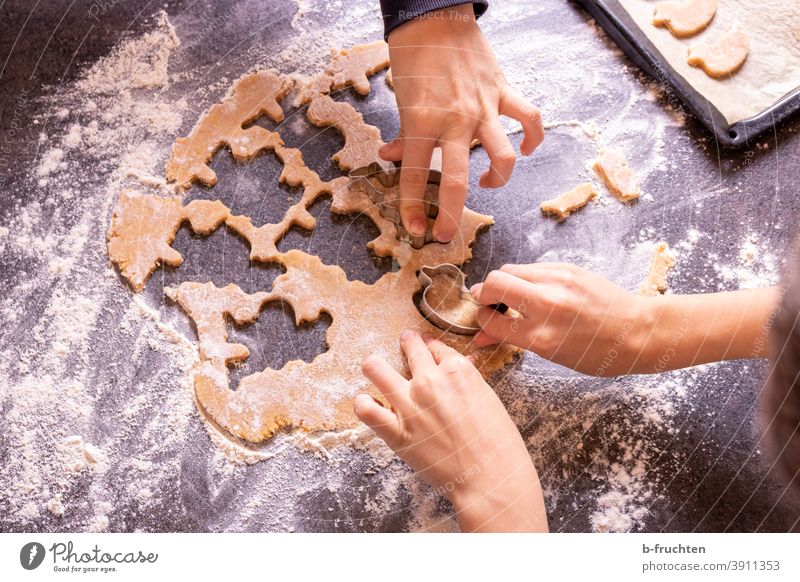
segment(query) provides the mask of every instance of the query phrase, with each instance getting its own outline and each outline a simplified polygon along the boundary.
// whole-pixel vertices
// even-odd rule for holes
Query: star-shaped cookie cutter
[[[350,182],[348,188],[365,193],[378,207],[381,215],[396,226],[398,240],[409,243],[413,248],[418,249],[431,242],[435,242],[432,232],[433,225],[438,214],[438,193],[441,180],[441,156],[434,155],[431,168],[428,173],[427,185],[424,197],[425,211],[427,218],[426,232],[424,236],[415,236],[408,232],[403,225],[399,209],[400,194],[399,190],[400,178],[402,167],[400,163],[377,161],[349,172]]]

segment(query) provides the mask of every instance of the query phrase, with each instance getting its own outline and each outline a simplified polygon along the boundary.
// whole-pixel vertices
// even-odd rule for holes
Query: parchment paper
[[[696,90],[721,112],[730,124],[755,116],[773,105],[786,95],[800,89],[800,0],[719,0],[717,14],[707,29],[688,39],[677,39],[665,28],[657,28],[651,24],[654,6],[659,2],[644,0],[617,0],[663,56],[668,64]],[[742,68],[730,78],[716,80],[709,77],[700,69],[689,66],[686,62],[688,47],[695,42],[712,43],[734,24],[750,36],[750,53]]]

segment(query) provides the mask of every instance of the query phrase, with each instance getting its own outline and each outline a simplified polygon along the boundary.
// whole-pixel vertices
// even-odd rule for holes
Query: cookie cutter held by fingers
[[[422,294],[419,306],[420,310],[429,322],[442,330],[461,335],[475,335],[480,329],[475,318],[478,308],[482,306],[474,300],[465,284],[465,274],[455,265],[448,263],[444,263],[434,266],[422,266],[418,275],[418,279],[422,286]],[[437,289],[433,279],[446,276],[450,281],[449,288]],[[506,312],[508,308],[505,304],[488,305],[502,314]],[[430,297],[432,289],[435,294]]]
[[[368,165],[350,171],[348,175],[350,179],[349,188],[364,193],[378,206],[381,216],[392,222],[396,226],[398,240],[409,243],[413,248],[418,249],[431,242],[435,242],[432,231],[435,220],[438,214],[438,197],[441,180],[441,150],[436,148],[428,174],[424,198],[425,211],[427,222],[425,235],[421,236],[411,235],[403,225],[400,213],[400,177],[402,169],[401,163],[389,162],[381,160],[375,161]]]

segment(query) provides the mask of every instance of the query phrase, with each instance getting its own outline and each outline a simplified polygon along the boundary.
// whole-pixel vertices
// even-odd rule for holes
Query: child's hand
[[[472,287],[471,292],[476,301],[484,305],[504,303],[519,313],[521,317],[515,317],[487,308],[480,308],[477,319],[482,329],[475,337],[475,343],[480,346],[504,341],[534,352],[552,361],[591,375],[616,375],[634,372],[646,341],[644,330],[652,328],[647,298],[632,294],[603,278],[573,265],[540,263],[528,265],[505,265],[499,270],[490,272],[485,281]]]
[[[406,331],[400,339],[412,376],[408,381],[381,358],[371,356],[363,364],[364,375],[377,386],[392,407],[387,409],[368,395],[359,395],[354,402],[356,415],[371,428],[428,483],[451,501],[456,511],[462,531],[545,531],[547,527],[542,494],[538,476],[521,437],[498,397],[469,360],[442,342],[426,336],[424,340],[416,332]]]
[[[656,373],[720,360],[763,357],[766,333],[771,311],[776,302],[777,288],[746,289],[723,293],[646,297],[632,294],[603,278],[573,265],[540,263],[529,265],[507,265],[489,274],[484,283],[474,285],[471,291],[476,301],[486,306],[502,302],[520,313],[519,317],[500,313],[488,307],[479,309],[477,319],[482,329],[475,337],[475,343],[480,346],[504,341],[532,351],[552,361],[591,375],[617,375],[635,373]]]
[[[507,183],[515,165],[516,154],[499,120],[499,115],[509,116],[521,122],[525,135],[520,147],[523,154],[530,155],[543,139],[544,135],[540,112],[508,85],[489,44],[476,23],[471,3],[427,13],[400,26],[391,32],[388,39],[394,87],[400,116],[400,136],[386,145],[379,153],[384,159],[403,162],[400,184],[400,211],[404,227],[416,236],[424,234],[426,227],[423,198],[433,150],[437,145],[442,147],[442,177],[439,193],[439,212],[432,232],[439,242],[449,242],[458,231],[467,194],[470,144],[474,138],[479,139],[489,155],[492,167],[481,176],[480,187],[495,188]]]

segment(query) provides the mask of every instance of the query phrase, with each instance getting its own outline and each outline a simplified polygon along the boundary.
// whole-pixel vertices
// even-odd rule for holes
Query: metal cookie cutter
[[[391,162],[377,161],[366,166],[354,169],[349,174],[350,181],[349,188],[365,193],[379,208],[380,215],[393,222],[396,228],[398,240],[409,243],[412,247],[417,249],[421,248],[426,244],[434,241],[432,230],[433,225],[438,214],[438,192],[441,179],[441,157],[435,150],[431,168],[428,174],[428,181],[424,198],[425,210],[427,218],[427,228],[424,236],[412,236],[403,225],[399,210],[399,192],[400,174],[402,170],[401,164]]]
[[[438,312],[430,305],[427,295],[433,283],[433,277],[444,275],[452,278],[459,289],[461,301],[478,306],[465,285],[465,274],[456,266],[448,262],[434,266],[422,266],[418,275],[418,279],[422,286],[423,291],[420,301],[420,309],[430,323],[443,330],[462,335],[474,335],[481,329],[476,325],[466,325],[452,321]],[[509,308],[504,303],[488,306],[504,314]]]

